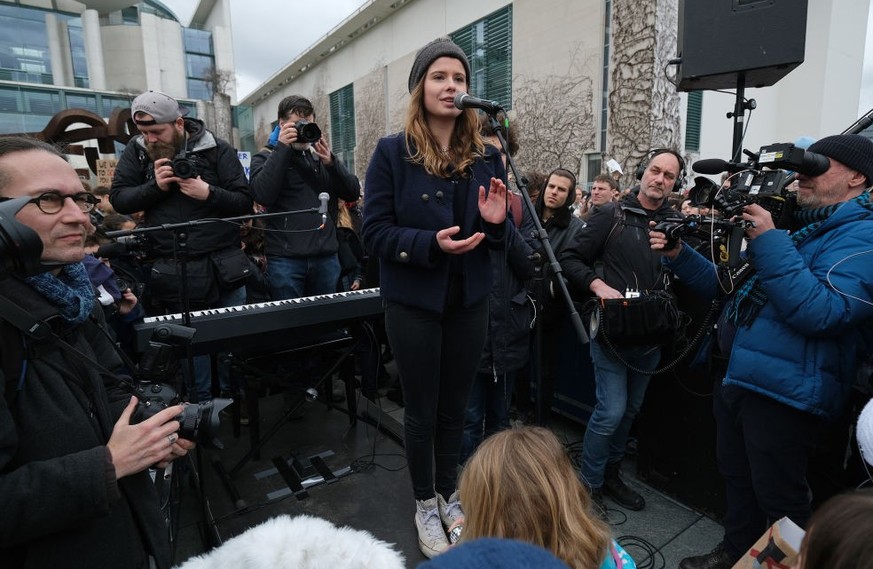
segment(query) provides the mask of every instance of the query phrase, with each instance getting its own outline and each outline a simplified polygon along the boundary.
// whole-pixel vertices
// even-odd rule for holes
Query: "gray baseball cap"
[[[188,109],[181,106],[175,99],[164,93],[157,91],[150,90],[136,97],[131,106],[131,111],[133,119],[136,124],[144,125],[161,124],[174,122],[180,117],[185,117],[188,113]],[[144,113],[151,116],[153,120],[137,120],[137,114]]]

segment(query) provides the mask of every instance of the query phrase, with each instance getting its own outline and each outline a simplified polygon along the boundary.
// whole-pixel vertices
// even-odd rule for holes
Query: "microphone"
[[[495,114],[499,111],[503,110],[500,104],[496,102],[478,98],[463,92],[458,92],[454,98],[454,106],[461,110],[472,108],[484,110],[488,114]]]
[[[729,162],[721,159],[702,159],[694,162],[692,166],[693,171],[702,174],[712,175],[719,174],[726,171],[733,173],[747,170],[750,166],[750,164]]]
[[[321,203],[318,210],[318,213],[322,214],[322,227],[326,224],[328,208],[328,202],[331,196],[326,192],[322,192],[317,196]]]

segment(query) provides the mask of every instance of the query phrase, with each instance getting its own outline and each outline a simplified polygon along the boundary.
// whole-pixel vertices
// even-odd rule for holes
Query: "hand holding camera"
[[[185,156],[178,156],[173,159],[162,158],[155,161],[155,180],[160,190],[167,192],[177,186],[183,194],[203,202],[209,198],[209,185],[200,178],[196,165],[191,159]]]
[[[115,470],[117,479],[142,471],[154,465],[163,465],[184,454],[194,446],[194,442],[179,438],[180,423],[178,418],[184,411],[183,405],[175,405],[165,408],[146,419],[135,424],[131,424],[131,419],[138,406],[139,400],[134,396],[114,426],[112,434],[107,444]]]

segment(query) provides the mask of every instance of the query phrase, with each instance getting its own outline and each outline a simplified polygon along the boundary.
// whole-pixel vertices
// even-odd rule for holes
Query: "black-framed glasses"
[[[71,195],[65,195],[55,191],[48,191],[32,199],[28,203],[34,203],[44,214],[54,214],[59,213],[63,208],[65,198],[71,198],[83,213],[89,213],[94,210],[100,199],[86,191]]]

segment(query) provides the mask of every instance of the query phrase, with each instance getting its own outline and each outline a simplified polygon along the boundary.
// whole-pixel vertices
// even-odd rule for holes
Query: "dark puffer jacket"
[[[530,353],[529,347],[530,327],[533,315],[524,282],[534,277],[534,265],[530,258],[532,251],[531,245],[522,238],[536,232],[528,210],[523,210],[521,227],[506,234],[511,238],[505,250],[490,250],[490,257],[494,280],[489,299],[489,329],[478,371],[499,376],[520,369],[528,362]],[[518,201],[517,195],[510,198]]]
[[[184,118],[185,128],[188,134],[186,157],[194,163],[200,177],[210,185],[211,197],[203,201],[186,196],[176,189],[165,192],[159,189],[154,178],[154,164],[146,153],[143,137],[137,136],[131,139],[119,159],[112,182],[110,201],[116,211],[125,214],[144,211],[145,226],[150,227],[210,218],[232,217],[252,213],[253,204],[244,170],[235,151],[227,142],[217,138],[198,119]],[[239,226],[231,223],[207,223],[185,229],[190,255],[197,256],[231,247],[240,248]],[[173,253],[174,235],[172,231],[156,231],[149,233],[157,257],[170,257]]]
[[[288,211],[297,213],[286,216],[266,217],[265,249],[267,256],[298,257],[321,256],[336,253],[338,248],[335,225],[338,198],[352,203],[360,197],[360,184],[357,178],[350,173],[336,156],[329,168],[308,151],[301,151],[279,142],[272,151],[264,150],[253,156],[251,167],[251,188],[255,201],[266,207],[268,213]],[[322,215],[315,211],[300,213],[320,207],[319,194],[323,192],[329,194],[328,209],[329,214],[322,228]]]
[[[5,568],[42,568],[46,567],[136,569],[148,566],[147,557],[149,551],[162,569],[171,565],[167,528],[160,514],[157,493],[147,471],[116,480],[107,445],[114,423],[130,398],[109,378],[103,379],[88,362],[61,350],[57,342],[35,343],[28,340],[27,363],[20,363],[23,352],[21,334],[7,322],[0,319],[0,375],[5,389],[0,405],[0,563]],[[0,283],[0,293],[34,316],[52,325],[55,332],[88,358],[111,370],[122,364],[108,339],[98,328],[102,323],[102,310],[96,305],[93,319],[71,330],[47,301],[26,284],[11,277]]]
[[[563,250],[560,259],[565,276],[572,284],[576,290],[588,292],[590,284],[598,276],[595,270],[596,263],[602,262],[603,279],[606,284],[622,293],[627,289],[646,291],[663,288],[662,277],[661,255],[650,248],[649,241],[649,222],[678,216],[666,201],[656,210],[652,211],[643,208],[635,194],[631,193],[618,202],[605,203],[590,217],[586,226],[578,232]],[[621,213],[615,210],[620,207]]]

